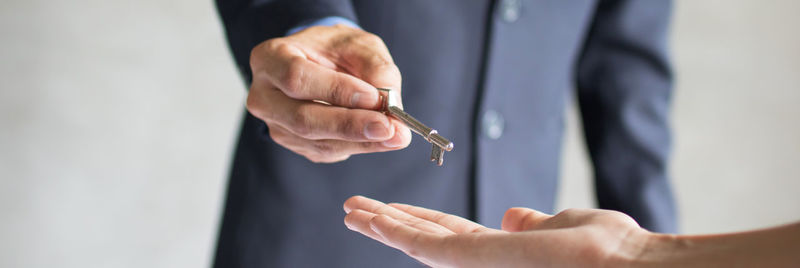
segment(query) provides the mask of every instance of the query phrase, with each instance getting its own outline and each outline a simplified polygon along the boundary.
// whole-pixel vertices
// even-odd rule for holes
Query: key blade
[[[444,152],[453,150],[455,144],[437,133],[439,132],[427,126],[403,110],[400,106],[398,97],[395,92],[389,89],[379,88],[381,99],[381,110],[387,114],[401,121],[414,132],[425,138],[425,140],[432,144],[431,161],[435,162],[438,166],[442,166]]]
[[[427,138],[428,135],[433,129],[429,127],[422,123],[412,116],[404,111],[400,108],[396,106],[389,106],[388,109],[389,114],[401,121],[413,131],[418,134],[422,136]]]

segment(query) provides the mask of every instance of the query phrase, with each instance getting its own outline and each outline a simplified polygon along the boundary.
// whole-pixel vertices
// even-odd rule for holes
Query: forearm
[[[711,235],[678,235],[652,234],[646,242],[641,254],[630,262],[631,267],[773,267],[798,267],[800,263],[800,222],[790,225],[760,230],[738,233]]]

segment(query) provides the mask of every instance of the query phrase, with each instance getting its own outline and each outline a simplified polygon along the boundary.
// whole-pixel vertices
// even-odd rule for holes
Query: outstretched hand
[[[332,27],[315,26],[286,37],[268,39],[252,49],[250,59],[253,80],[247,99],[247,109],[254,116],[264,121],[274,142],[316,163],[330,163],[343,161],[356,154],[391,151],[407,147],[411,140],[411,132],[403,123],[378,111],[381,106],[377,87],[389,89],[401,93],[401,75],[383,41],[376,35],[357,29],[340,25]]]
[[[525,208],[511,208],[506,212],[502,222],[502,230],[488,228],[460,217],[420,207],[395,203],[387,204],[361,196],[353,196],[344,203],[345,223],[348,228],[399,250],[427,265],[434,267],[501,267],[594,266],[615,266],[640,254],[646,243],[649,232],[639,227],[637,223],[627,215],[614,211],[591,209],[569,209],[554,216]]]

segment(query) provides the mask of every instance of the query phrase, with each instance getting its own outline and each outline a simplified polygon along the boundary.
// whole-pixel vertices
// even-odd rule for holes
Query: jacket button
[[[515,22],[519,18],[521,10],[521,6],[522,4],[521,0],[502,0],[500,4],[499,10],[501,18],[506,22]]]
[[[493,110],[488,110],[483,113],[482,119],[482,128],[484,135],[490,139],[495,140],[499,139],[502,136],[504,128],[504,119],[501,114]]]

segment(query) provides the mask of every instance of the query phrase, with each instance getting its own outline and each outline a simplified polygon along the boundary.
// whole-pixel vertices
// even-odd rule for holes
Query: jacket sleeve
[[[236,62],[242,75],[249,84],[251,80],[251,72],[249,66],[249,57],[251,49],[263,41],[273,38],[283,36],[292,28],[328,17],[340,17],[358,23],[350,0],[216,0],[217,8],[225,28],[229,46],[233,53]]]
[[[577,68],[577,93],[587,144],[594,168],[596,192],[599,206],[605,209],[617,210],[628,214],[638,221],[641,226],[652,231],[665,232],[676,232],[675,206],[667,175],[671,139],[668,120],[672,83],[672,75],[668,60],[667,41],[672,1],[664,0],[602,0],[598,4],[591,29],[584,46]]]

